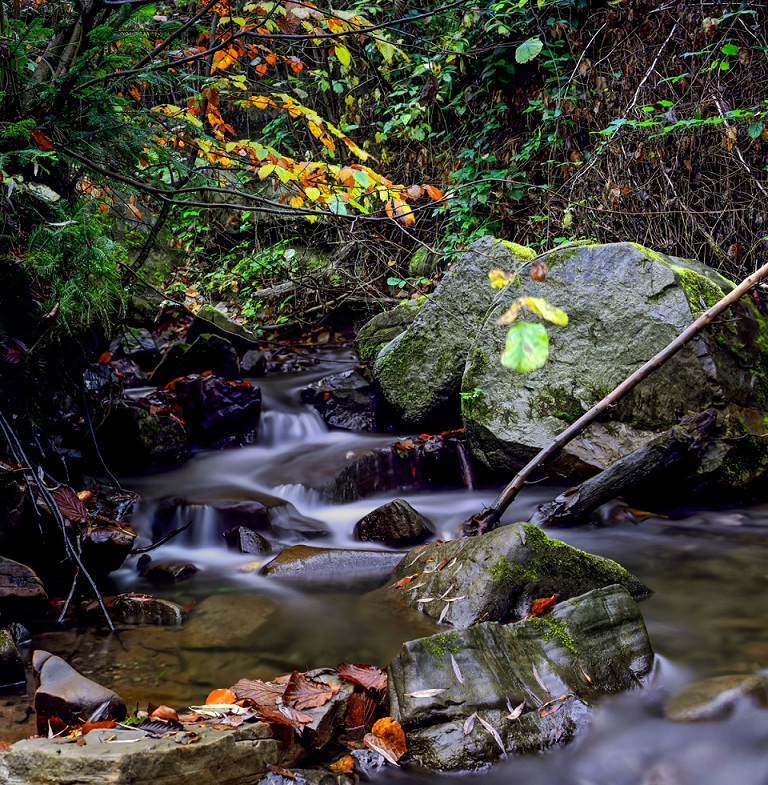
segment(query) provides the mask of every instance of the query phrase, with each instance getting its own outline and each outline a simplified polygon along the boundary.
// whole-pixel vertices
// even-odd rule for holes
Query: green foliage
[[[113,319],[123,310],[125,298],[120,265],[129,263],[127,253],[121,245],[103,234],[102,222],[85,208],[73,213],[60,210],[61,221],[43,224],[34,230],[29,239],[26,262],[47,293],[46,310],[52,310],[58,303],[60,319],[69,332],[97,324],[108,331]]]
[[[527,372],[539,369],[546,363],[549,355],[549,341],[546,329],[542,324],[527,322],[518,322],[511,327],[507,334],[504,350],[501,357],[501,364],[505,367],[522,372]]]

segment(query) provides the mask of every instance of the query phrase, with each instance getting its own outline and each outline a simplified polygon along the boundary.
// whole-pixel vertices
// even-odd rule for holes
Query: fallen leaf
[[[534,677],[543,690],[548,693],[549,692],[545,684],[539,674],[537,669],[533,664],[532,669]]]
[[[338,775],[345,774],[354,774],[354,769],[355,761],[353,757],[349,755],[345,755],[328,766],[331,772]]]
[[[453,670],[456,677],[460,684],[464,685],[464,681],[459,667],[453,654],[451,654],[450,657],[452,665]]]
[[[353,692],[348,701],[344,719],[345,732],[349,737],[360,739],[368,732],[372,730],[375,719],[378,702],[366,692]]]
[[[167,720],[172,720],[179,723],[179,717],[176,711],[172,708],[166,705],[160,705],[150,712],[148,716],[152,719]]]
[[[528,618],[533,618],[542,614],[554,606],[560,595],[556,593],[548,597],[538,598],[532,602]]]
[[[267,770],[280,776],[285,777],[289,779],[296,779],[296,775],[292,772],[284,768],[277,765],[271,764],[266,765]]]
[[[309,678],[303,673],[294,670],[282,696],[283,703],[290,704],[293,708],[301,710],[320,707],[329,701],[332,697],[338,693],[340,688],[336,685],[332,685],[321,681]]]
[[[51,493],[62,515],[72,522],[83,523],[87,520],[88,515],[84,504],[78,497],[77,493],[69,486],[63,485],[51,492]]]
[[[532,263],[530,270],[530,276],[533,280],[541,282],[545,280],[548,272],[548,267],[545,262],[537,260]]]
[[[206,699],[205,703],[206,705],[215,704],[228,704],[235,703],[238,697],[232,690],[223,688],[221,689],[216,689],[210,692]]]
[[[507,719],[512,720],[518,719],[521,715],[525,707],[525,701],[522,701],[518,706],[513,709],[510,702],[507,697],[507,706],[509,710],[509,714],[507,715]]]
[[[393,588],[401,588],[423,573],[419,572],[409,576],[407,576],[401,579],[394,584],[393,583]]]
[[[466,737],[471,734],[474,728],[475,721],[477,717],[476,713],[472,713],[465,721],[463,727],[463,732]]]
[[[497,730],[488,722],[478,715],[477,718],[480,722],[492,736],[500,748],[502,752],[502,754],[506,755],[506,750],[502,740]]]
[[[260,707],[269,706],[274,708],[277,704],[277,700],[282,697],[285,688],[284,684],[276,684],[277,680],[267,683],[260,680],[252,680],[242,679],[232,687],[232,691],[236,694],[237,699],[247,698]]]
[[[105,728],[107,729],[116,727],[116,722],[113,720],[108,720],[104,721],[85,723],[81,726],[80,731],[83,736],[88,734],[91,730]]]
[[[539,714],[541,718],[555,713],[561,709],[567,699],[575,697],[572,693],[568,693],[560,696],[559,697],[548,702],[539,707]]]
[[[407,694],[407,696],[417,698],[428,698],[433,697],[447,691],[447,688],[430,689],[418,690]]]
[[[353,683],[370,690],[384,691],[387,686],[387,676],[386,672],[376,666],[365,664],[357,664],[341,663],[337,666],[336,670],[340,678]]]
[[[365,745],[381,754],[390,762],[396,765],[398,760],[408,751],[404,732],[400,724],[390,717],[379,719],[375,724],[371,732],[365,736],[364,741]]]

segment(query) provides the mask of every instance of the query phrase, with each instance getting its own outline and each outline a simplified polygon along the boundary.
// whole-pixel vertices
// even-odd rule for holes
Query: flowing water
[[[298,390],[309,382],[351,365],[352,357],[329,353],[321,364],[308,371],[259,379],[265,403],[259,442],[255,446],[199,454],[178,470],[125,480],[142,495],[143,503],[133,525],[149,538],[165,508],[164,530],[194,519],[192,529],[153,553],[153,558],[190,561],[201,569],[193,578],[163,590],[139,577],[133,560],[114,575],[115,589],[150,592],[199,609],[182,629],[142,627],[111,636],[89,629],[52,631],[37,637],[34,644],[62,655],[83,672],[118,691],[129,704],[166,703],[180,708],[203,701],[211,688],[229,686],[241,677],[270,678],[285,672],[335,665],[342,660],[386,665],[404,640],[430,634],[437,628],[422,615],[403,615],[366,591],[371,587],[355,579],[328,586],[290,584],[256,574],[252,556],[237,555],[223,546],[219,508],[224,500],[286,500],[274,517],[284,543],[299,540],[298,531],[327,534],[314,544],[355,547],[351,530],[358,519],[388,499],[403,497],[434,522],[439,538],[456,538],[459,523],[494,498],[498,489],[395,492],[347,504],[328,504],[319,490],[355,452],[392,442],[392,436],[329,432],[315,412],[298,405]],[[692,512],[669,519],[659,517],[563,532],[556,535],[583,549],[616,559],[650,586],[655,594],[640,605],[659,661],[650,687],[607,700],[597,709],[592,725],[569,747],[506,761],[479,775],[460,775],[460,782],[539,785],[763,785],[768,782],[768,711],[755,709],[715,723],[677,724],[662,719],[662,706],[668,693],[696,679],[727,673],[752,673],[768,666],[768,508]],[[552,498],[558,489],[542,483],[525,490],[505,516],[505,522],[526,519],[538,503]],[[438,785],[450,777],[392,767],[377,780],[383,783],[428,783]],[[167,513],[169,498],[184,500]]]

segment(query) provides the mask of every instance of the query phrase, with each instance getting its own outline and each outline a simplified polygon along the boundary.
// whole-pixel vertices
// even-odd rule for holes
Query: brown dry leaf
[[[270,707],[276,707],[278,698],[281,698],[285,689],[285,682],[279,684],[277,679],[270,683],[266,683],[260,680],[255,680],[241,679],[231,688],[238,699],[246,698],[254,702],[259,708]],[[291,677],[285,677],[286,681]]]
[[[396,765],[398,760],[408,751],[404,732],[400,724],[389,717],[378,720],[374,725],[372,731],[363,738],[365,745],[381,754],[389,761]]]
[[[530,276],[532,279],[540,282],[545,280],[548,272],[548,267],[546,263],[542,261],[534,261],[531,266],[530,271]]]
[[[339,775],[342,774],[354,774],[354,766],[355,762],[353,757],[349,755],[345,755],[333,763],[329,767],[332,773]]]
[[[273,708],[266,706],[254,706],[254,710],[260,718],[269,723],[286,725],[298,731],[303,730],[304,726],[311,723],[314,718],[310,715],[296,710],[284,705]]]
[[[560,595],[556,593],[548,597],[538,598],[532,602],[528,618],[532,618],[542,614],[554,606]]]
[[[83,736],[90,732],[91,730],[104,728],[108,729],[116,727],[116,722],[113,720],[105,720],[107,721],[91,722],[85,723],[81,726],[80,731]]]
[[[84,504],[93,499],[95,494],[89,490],[83,490],[79,492],[78,491],[77,496],[80,500]]]
[[[393,586],[395,588],[401,588],[411,582],[415,578],[423,573],[419,572],[412,575],[407,576],[396,582]]]
[[[62,515],[72,522],[83,523],[87,520],[87,511],[85,505],[78,497],[77,493],[70,486],[62,485],[51,493]]]
[[[160,705],[152,711],[149,715],[151,719],[173,720],[179,723],[179,717],[176,710],[166,705]]]
[[[384,691],[387,686],[387,676],[386,672],[376,666],[365,664],[357,664],[341,663],[337,666],[336,670],[340,678],[358,685],[366,689],[373,690]]]
[[[217,689],[210,692],[206,699],[205,704],[225,704],[234,703],[239,698],[232,690],[223,688]]]
[[[333,685],[307,677],[302,673],[294,671],[286,687],[282,697],[284,703],[300,710],[320,707],[329,701],[340,689],[337,685]]]
[[[378,702],[367,693],[361,692],[355,692],[350,696],[347,706],[344,721],[345,734],[353,738],[361,738],[373,728]]]
[[[564,694],[555,699],[543,704],[539,709],[539,716],[543,718],[544,717],[555,713],[561,709],[567,699],[574,697],[573,694],[567,693],[569,694]]]

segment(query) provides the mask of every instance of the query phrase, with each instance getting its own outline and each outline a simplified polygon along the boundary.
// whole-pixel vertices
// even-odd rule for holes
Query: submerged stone
[[[668,700],[664,708],[664,715],[666,719],[685,722],[724,719],[742,708],[757,706],[768,709],[768,676],[760,674],[733,674],[715,677],[696,682],[687,686],[676,693]]]
[[[569,740],[581,729],[596,701],[603,695],[639,686],[652,669],[654,657],[640,611],[626,589],[614,585],[562,602],[546,615],[507,625],[488,622],[406,643],[388,668],[391,714],[405,729],[411,758],[420,765],[443,770],[462,770],[481,767],[505,753],[537,751]]]

